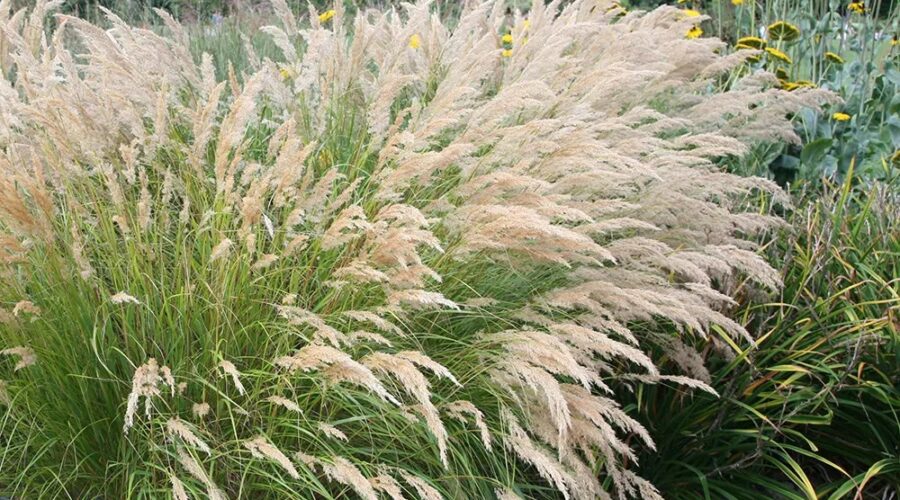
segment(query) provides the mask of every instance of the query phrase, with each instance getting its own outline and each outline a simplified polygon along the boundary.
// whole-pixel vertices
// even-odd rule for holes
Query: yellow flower
[[[513,40],[513,37],[509,32],[501,37],[501,42],[505,44],[512,44]]]
[[[691,18],[695,17],[699,17],[701,14],[700,12],[694,9],[683,9],[681,11],[685,17]]]
[[[737,43],[734,47],[738,50],[758,50],[758,48],[754,46],[748,44],[742,43]],[[747,57],[747,61],[755,62],[759,62],[761,59],[759,54],[755,54]]]
[[[783,80],[780,80],[781,88],[788,91],[792,91],[800,87],[797,83]]]
[[[694,39],[698,38],[703,34],[703,30],[698,26],[695,26],[688,31],[686,35],[686,38],[690,39]]]
[[[336,10],[327,10],[318,16],[319,21],[320,23],[324,23],[328,21],[334,17],[336,12],[334,11]]]
[[[766,53],[775,58],[785,62],[792,65],[792,60],[788,55],[781,51],[774,48],[768,47],[764,49]]]
[[[813,82],[806,80],[799,80],[795,82],[791,82],[783,80],[780,80],[783,89],[788,91],[792,91],[801,88],[813,88],[817,86]]]
[[[739,6],[743,4],[743,0],[731,0],[731,3],[736,6]]]
[[[777,21],[768,26],[767,31],[769,37],[776,40],[791,41],[799,38],[800,34],[799,28],[791,24],[784,21]]]
[[[510,49],[505,49],[501,52],[501,56],[504,57],[508,58],[512,56],[512,50]]]
[[[848,6],[848,10],[857,14],[865,14],[865,6],[864,2],[851,2]]]
[[[280,73],[281,77],[285,80],[289,79],[291,75],[289,70],[285,68],[280,68]]]
[[[842,122],[849,121],[852,117],[848,114],[840,112],[835,112],[832,116],[832,117],[835,121]]]
[[[844,64],[845,60],[840,56],[837,54],[833,52],[827,51],[829,52],[825,52],[824,56],[826,60],[828,60],[837,64]]]
[[[413,49],[417,49],[420,47],[421,43],[421,39],[419,35],[418,34],[414,34],[410,37],[408,46]]]
[[[753,36],[748,36],[737,39],[737,45],[745,45],[751,47],[751,48],[762,49],[767,45],[767,42],[761,38]]]

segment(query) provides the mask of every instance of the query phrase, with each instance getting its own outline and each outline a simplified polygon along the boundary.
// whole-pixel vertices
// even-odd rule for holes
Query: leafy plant
[[[769,175],[783,185],[797,181],[818,182],[823,176],[841,180],[853,163],[858,177],[865,179],[889,179],[897,176],[897,152],[900,148],[900,104],[897,39],[895,34],[900,30],[900,4],[877,1],[849,10],[845,1],[811,2],[804,0],[779,0],[770,2],[715,2],[703,3],[712,17],[712,33],[728,40],[739,50],[761,50],[758,60],[749,70],[764,68],[776,74],[787,90],[816,86],[834,91],[843,100],[833,104],[826,115],[802,112],[796,117],[797,133],[802,142],[794,145],[768,145],[755,151],[756,161],[740,164],[747,175]],[[786,29],[794,35],[783,36]]]
[[[889,498],[900,481],[900,392],[898,388],[900,333],[897,320],[900,309],[900,237],[896,229],[900,208],[897,187],[883,184],[868,188],[856,187],[852,174],[840,185],[826,184],[824,192],[816,192],[799,204],[791,219],[792,229],[786,238],[774,240],[768,252],[783,263],[784,287],[779,301],[751,300],[738,313],[749,330],[757,332],[755,347],[740,348],[724,337],[719,338],[731,346],[724,353],[714,345],[699,346],[722,398],[657,386],[641,388],[632,404],[657,440],[659,452],[641,456],[641,470],[667,498],[756,498],[775,495],[781,498]]]

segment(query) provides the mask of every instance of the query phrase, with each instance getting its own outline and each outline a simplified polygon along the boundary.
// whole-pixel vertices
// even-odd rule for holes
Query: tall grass
[[[663,388],[647,388],[638,393],[633,406],[644,415],[658,441],[659,453],[642,456],[641,469],[668,498],[695,498],[699,492],[706,498],[758,498],[765,493],[783,498],[890,498],[900,480],[900,394],[897,389],[900,298],[900,234],[896,231],[900,202],[895,185],[854,188],[852,174],[842,185],[825,185],[825,191],[808,194],[791,218],[793,230],[769,248],[772,257],[783,261],[784,288],[780,300],[751,303],[740,309],[741,321],[758,334],[756,348],[730,347],[733,353],[724,357],[708,347],[704,349],[715,385],[723,393],[720,399]]]
[[[0,493],[24,497],[344,497],[488,498],[492,497],[657,498],[655,486],[634,472],[634,457],[660,439],[621,409],[611,387],[664,383],[715,392],[696,372],[660,372],[648,353],[654,335],[687,341],[726,331],[734,346],[751,343],[747,330],[722,313],[739,278],[759,288],[778,288],[778,274],[757,255],[754,237],[779,222],[742,204],[750,192],[784,196],[773,183],[718,172],[713,160],[745,154],[749,144],[792,136],[788,115],[832,98],[826,91],[780,91],[770,74],[753,74],[718,92],[711,84],[746,61],[742,55],[724,55],[720,41],[685,37],[697,21],[674,9],[628,14],[615,4],[534,2],[527,16],[506,14],[502,1],[473,5],[450,28],[425,3],[347,18],[341,8],[297,18],[284,1],[272,2],[279,25],[263,28],[282,55],[276,61],[247,46],[245,70],[203,54],[195,61],[188,32],[162,11],[168,35],[132,27],[110,12],[102,27],[65,15],[46,33],[47,3],[16,15],[0,7],[0,100],[0,222],[4,263],[0,294],[3,306]]]

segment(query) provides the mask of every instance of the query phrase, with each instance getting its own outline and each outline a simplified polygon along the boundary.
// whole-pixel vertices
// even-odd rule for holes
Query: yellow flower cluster
[[[786,81],[782,81],[782,87],[784,90],[791,91],[795,90],[799,88],[815,88],[816,84],[808,80],[799,80],[795,82]]]
[[[699,25],[695,25],[686,33],[685,37],[688,39],[694,39],[699,38],[703,34],[703,30],[701,29]],[[701,13],[694,9],[683,9],[680,11],[684,18],[693,18],[700,17]]]
[[[844,64],[845,60],[839,55],[833,52],[828,51],[824,53],[825,59],[829,61],[840,65]]]
[[[832,118],[836,121],[841,122],[845,122],[851,120],[851,116],[848,114],[840,112],[835,112],[832,116]]]
[[[768,43],[763,39],[758,37],[752,36],[747,36],[741,38],[737,40],[737,46],[739,49],[741,45],[746,46],[743,48],[764,49]]]
[[[509,58],[512,57],[513,51],[512,52],[514,39],[511,33],[507,32],[506,34],[502,35],[500,40],[502,49],[501,56],[505,58]]]
[[[793,41],[800,37],[800,31],[798,27],[785,21],[777,21],[768,26],[767,31],[769,38],[776,40],[787,41]]]
[[[409,42],[408,46],[412,49],[418,49],[421,45],[421,38],[418,34],[414,34],[410,37]]]
[[[851,2],[848,6],[848,10],[854,13],[859,14],[865,14],[865,6],[864,2]]]
[[[788,64],[792,64],[792,59],[784,52],[780,50],[770,47],[766,47],[765,52],[770,56],[774,58],[782,61]]]
[[[766,55],[771,59],[780,61],[788,64],[792,64],[792,60],[788,54],[778,48],[768,46],[768,42],[762,38],[754,36],[746,36],[738,39],[734,47],[739,50],[746,49],[764,50]],[[783,20],[779,20],[769,25],[766,30],[766,35],[770,40],[788,42],[793,41],[799,38],[801,33],[798,27]],[[783,87],[789,87],[789,91],[800,86],[812,86],[812,84],[808,85],[801,84],[801,82],[783,82]],[[756,56],[752,56],[747,59],[754,62],[759,62],[760,57]],[[786,77],[779,76],[779,79],[786,80]]]
[[[336,12],[336,11],[332,9],[333,10],[328,10],[324,12],[318,16],[318,19],[320,23],[324,23],[330,20],[335,16]]]

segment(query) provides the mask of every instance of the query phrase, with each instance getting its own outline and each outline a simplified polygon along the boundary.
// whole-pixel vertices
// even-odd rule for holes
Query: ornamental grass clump
[[[714,324],[744,346],[754,342],[748,332],[721,312],[734,276],[748,277],[766,289],[779,286],[778,275],[755,252],[751,236],[779,222],[741,205],[742,195],[760,190],[784,198],[771,182],[719,173],[713,161],[743,154],[752,141],[797,140],[785,115],[829,97],[818,89],[780,90],[773,74],[755,73],[718,92],[718,78],[745,61],[748,51],[723,56],[723,42],[684,37],[694,23],[671,8],[624,14],[590,2],[534,4],[526,18],[506,15],[502,1],[473,4],[449,27],[424,2],[396,11],[367,11],[347,20],[339,2],[326,23],[313,8],[299,19],[283,0],[274,0],[278,24],[264,29],[283,53],[278,61],[257,57],[248,45],[250,71],[217,80],[210,55],[193,61],[184,29],[162,11],[167,35],[130,27],[109,11],[102,27],[66,15],[44,24],[56,1],[15,13],[0,1],[0,226],[2,230],[2,313],[0,494],[18,497],[334,497],[348,494],[368,498],[655,497],[655,487],[632,471],[637,449],[653,449],[655,439],[613,399],[612,388],[664,382],[712,392],[701,370],[662,373],[643,345],[640,332],[704,338]]]

